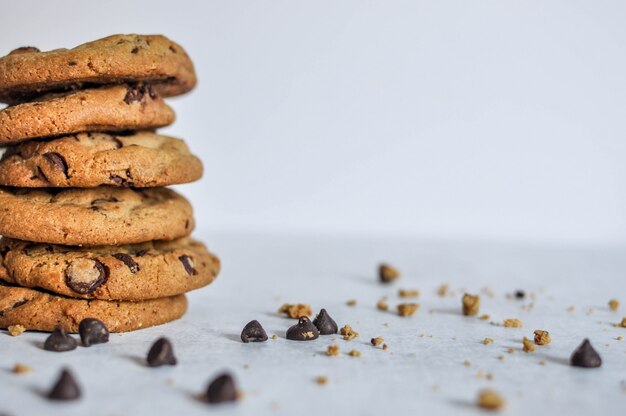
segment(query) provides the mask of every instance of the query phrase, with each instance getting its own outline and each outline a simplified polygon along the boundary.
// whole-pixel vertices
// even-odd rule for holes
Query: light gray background
[[[201,182],[179,188],[194,202],[200,229],[404,235],[546,241],[590,242],[626,240],[626,24],[626,3],[622,1],[304,1],[175,1],[1,1],[0,6],[0,55],[25,44],[47,49],[72,46],[113,33],[163,33],[185,46],[194,60],[201,83],[192,94],[172,101],[179,120],[165,132],[185,138],[205,162],[206,174]]]

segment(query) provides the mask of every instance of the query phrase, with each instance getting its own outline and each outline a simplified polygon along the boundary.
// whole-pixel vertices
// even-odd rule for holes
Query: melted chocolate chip
[[[187,255],[183,255],[179,257],[179,258],[186,272],[190,275],[197,275],[197,271],[195,270],[193,261],[192,257],[191,257]]]
[[[571,365],[573,366],[585,368],[596,368],[601,366],[602,362],[601,358],[597,351],[593,348],[588,339],[584,339],[584,340],[574,352],[571,356],[570,361]]]
[[[74,338],[67,334],[65,330],[61,327],[57,327],[47,338],[44,343],[44,349],[48,351],[61,352],[70,351],[76,349],[77,345],[77,342]]]
[[[153,99],[157,98],[157,94],[151,85],[144,84],[140,83],[135,86],[128,86],[127,92],[124,98],[124,103],[129,104],[143,100],[146,95]]]
[[[62,400],[66,401],[71,400],[75,400],[81,397],[81,393],[80,388],[71,373],[67,369],[63,369],[58,379],[51,390],[48,394],[48,398],[52,400]]]
[[[128,187],[133,185],[133,183],[127,179],[120,176],[119,175],[111,174],[109,178],[112,181],[119,186]],[[127,176],[129,176],[129,172],[127,172]]]
[[[68,66],[76,66],[77,64],[77,62],[75,61],[69,61],[68,64]]]
[[[64,158],[59,154],[55,152],[48,152],[42,155],[47,159],[47,160],[51,162],[56,169],[61,170],[64,174],[66,177],[68,172],[68,167],[66,162]]]
[[[243,329],[241,335],[241,339],[244,343],[255,342],[263,342],[269,340],[265,330],[257,320],[253,320],[248,323]]]
[[[114,136],[112,136],[111,139],[115,144],[117,149],[119,149],[123,147],[124,146],[122,141],[118,138]]]
[[[223,373],[214,379],[208,386],[206,396],[208,403],[215,404],[236,401],[238,396],[237,391],[233,377],[227,373]]]
[[[139,48],[138,47],[134,47],[131,51],[132,54],[137,54],[139,50]]]
[[[0,311],[0,317],[3,317],[5,313],[21,306],[22,306],[30,301],[24,299],[17,302],[16,302],[8,308],[4,309],[5,310]]]
[[[79,325],[79,333],[83,346],[88,347],[95,344],[106,343],[109,341],[109,332],[104,323],[97,319],[93,318],[84,318]]]
[[[318,338],[320,333],[313,323],[309,319],[308,317],[304,316],[300,317],[298,323],[289,328],[286,333],[286,338],[290,340],[299,341],[308,341],[313,340]]]
[[[37,166],[37,174],[30,179],[37,179],[39,178],[45,181],[45,182],[49,182],[49,180],[40,166]]]
[[[123,262],[129,269],[132,274],[137,273],[140,269],[139,265],[135,262],[131,256],[125,253],[115,253],[117,254],[113,254],[113,257]]]
[[[84,294],[91,293],[107,281],[109,274],[109,268],[99,261],[94,259],[89,259],[83,258],[72,261],[65,271],[65,282],[75,293]]]
[[[165,365],[176,365],[177,363],[176,357],[174,356],[173,347],[170,341],[166,338],[162,337],[157,340],[152,346],[149,351],[147,357],[147,362],[149,366],[153,367],[157,367]]]
[[[334,320],[330,316],[325,309],[321,309],[319,313],[313,321],[313,325],[318,329],[321,335],[337,334],[338,330],[338,326]]]

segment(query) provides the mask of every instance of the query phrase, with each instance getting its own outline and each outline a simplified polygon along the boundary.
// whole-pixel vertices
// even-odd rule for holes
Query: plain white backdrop
[[[200,83],[190,95],[171,100],[179,119],[163,132],[186,139],[205,164],[205,176],[200,182],[177,188],[193,201],[199,227],[204,229],[399,235],[454,238],[581,242],[626,241],[626,2],[620,1],[324,1],[23,1],[0,1],[0,56],[19,46],[32,45],[44,50],[72,46],[114,33],[163,33],[184,46],[195,61]]]

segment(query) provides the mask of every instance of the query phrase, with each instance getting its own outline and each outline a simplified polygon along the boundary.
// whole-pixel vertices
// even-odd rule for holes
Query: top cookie
[[[59,49],[43,52],[33,47],[24,47],[16,49],[0,59],[0,102],[11,103],[21,102],[45,92],[70,90],[92,85],[110,84],[140,81],[154,83],[156,90],[164,97],[179,95],[191,90],[196,85],[196,77],[192,62],[181,46],[161,35],[132,35],[115,35],[83,44],[72,49]]]

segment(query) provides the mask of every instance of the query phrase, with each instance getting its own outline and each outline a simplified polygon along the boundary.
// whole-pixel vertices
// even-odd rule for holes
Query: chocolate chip
[[[60,170],[67,176],[68,171],[68,167],[66,162],[64,158],[58,153],[54,152],[48,152],[43,154],[44,157],[53,164],[56,169]]]
[[[573,353],[570,358],[570,362],[572,366],[587,368],[596,368],[601,366],[602,362],[601,358],[595,349],[593,348],[588,339],[584,339],[584,340],[579,346]]]
[[[400,276],[399,272],[393,267],[387,264],[383,263],[379,265],[378,271],[379,279],[382,283],[390,283],[395,280]]]
[[[127,179],[115,174],[110,174],[110,175],[109,179],[119,186],[128,187],[133,185],[133,183]],[[127,175],[128,177],[129,173],[127,170]]]
[[[77,341],[72,337],[67,334],[65,330],[61,327],[57,327],[47,338],[44,343],[44,349],[48,351],[61,352],[70,351],[76,349],[77,345]]]
[[[325,309],[321,309],[319,313],[313,321],[313,325],[318,329],[320,334],[323,335],[336,334],[338,331],[338,326],[336,322],[332,319]]]
[[[52,400],[75,400],[81,397],[81,393],[80,388],[71,373],[67,369],[63,369],[58,379],[51,390],[48,394],[48,398]]]
[[[117,149],[119,149],[123,147],[124,146],[122,141],[118,138],[114,136],[112,136],[111,139],[115,144]]]
[[[97,319],[93,318],[84,318],[79,325],[79,333],[83,346],[88,347],[95,344],[106,343],[109,341],[109,332],[104,323]]]
[[[24,300],[26,299],[16,302],[8,308],[5,309],[0,311],[0,317],[3,317],[5,313],[9,311],[24,305],[24,304],[28,303],[28,300]]]
[[[132,274],[137,273],[140,269],[139,265],[135,262],[131,256],[125,253],[114,253],[113,257],[123,262],[129,269]]]
[[[170,51],[174,53],[177,53],[177,51],[173,45],[170,45],[169,48]]]
[[[195,270],[193,261],[192,257],[191,257],[187,255],[183,255],[179,257],[179,258],[186,272],[190,275],[196,275],[197,271]]]
[[[37,166],[37,174],[32,177],[31,179],[37,179],[39,178],[45,181],[45,182],[49,182],[49,180],[42,169],[41,166]]]
[[[294,325],[287,330],[286,337],[287,339],[297,341],[306,341],[313,340],[318,338],[320,333],[313,323],[310,321],[308,317],[304,316],[300,317],[298,323]]]
[[[265,330],[257,320],[251,320],[243,329],[241,335],[241,339],[244,343],[253,342],[263,342],[269,340]]]
[[[520,300],[524,299],[526,295],[524,291],[522,290],[518,290],[516,291],[515,291],[514,295],[516,299]]]
[[[14,55],[19,54],[30,53],[41,52],[38,48],[30,46],[26,46],[24,47],[20,47],[11,51],[8,55]]]
[[[150,250],[145,249],[141,249],[133,253],[136,255],[134,256],[140,257],[144,256]]]
[[[157,98],[157,92],[153,89],[151,85],[139,84],[135,86],[128,86],[127,92],[124,98],[124,103],[129,104],[143,100],[146,95],[153,99]]]
[[[238,396],[237,391],[233,377],[227,373],[223,373],[214,379],[208,386],[206,396],[208,403],[215,404],[236,401]]]
[[[162,337],[155,341],[148,353],[147,358],[147,362],[149,366],[153,367],[157,367],[165,365],[176,365],[177,361],[174,355],[173,351],[173,347],[170,341],[166,338]]]
[[[92,207],[93,206],[104,203],[108,203],[119,202],[119,200],[118,199],[114,197],[109,197],[111,198],[104,198],[96,199],[91,202]]]
[[[139,50],[139,48],[138,47],[134,47],[131,51],[132,54],[137,54]]]
[[[99,261],[94,259],[81,258],[71,262],[65,271],[65,283],[75,292],[81,294],[85,294],[93,292],[100,286],[105,283],[108,278],[109,272],[109,268]]]
[[[75,61],[69,61],[68,64],[68,66],[76,66],[77,64],[77,62]]]

